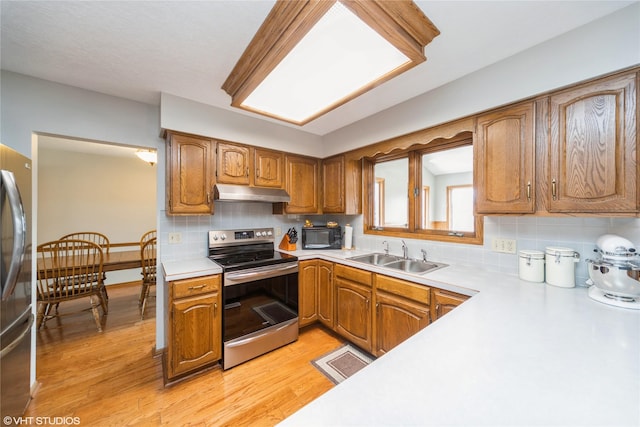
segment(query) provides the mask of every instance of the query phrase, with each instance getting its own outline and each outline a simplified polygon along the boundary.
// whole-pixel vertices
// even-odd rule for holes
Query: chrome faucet
[[[427,251],[425,249],[421,249],[422,256],[422,260],[423,262],[427,262]]]
[[[403,257],[404,259],[408,259],[408,248],[404,240],[402,240],[402,245]]]
[[[389,254],[389,244],[386,240],[381,243],[386,246],[384,250],[386,256],[387,255]]]

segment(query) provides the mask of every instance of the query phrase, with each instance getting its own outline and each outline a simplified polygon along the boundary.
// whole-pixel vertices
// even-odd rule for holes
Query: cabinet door
[[[167,165],[167,211],[171,214],[213,214],[213,206],[211,194],[214,180],[214,142],[208,139],[204,139],[183,135],[169,133],[168,137],[167,152],[168,156]]]
[[[322,190],[323,200],[322,213],[345,213],[345,167],[344,156],[337,156],[335,157],[323,160],[322,165]]]
[[[254,160],[255,162],[255,186],[281,188],[283,187],[283,175],[284,153],[275,151],[255,148]]]
[[[550,96],[550,137],[549,196],[548,211],[553,212],[637,212],[637,188],[638,183],[636,125],[636,73],[628,73],[576,87]]]
[[[334,325],[334,297],[333,274],[333,263],[325,261],[319,260],[318,263],[318,308],[317,312],[319,321],[329,328],[333,329]]]
[[[367,351],[372,351],[372,324],[371,301],[372,297],[371,278],[371,273],[337,264],[335,268],[335,297],[336,305],[335,330],[356,345]]]
[[[433,289],[433,299],[432,306],[434,311],[432,317],[435,321],[436,320],[448,313],[468,299],[469,297],[465,295],[459,294],[438,289]]]
[[[220,183],[246,185],[250,185],[250,147],[223,142],[217,142],[217,161],[216,180]]]
[[[532,213],[535,209],[535,190],[534,186],[535,156],[534,125],[534,102],[528,102],[498,111],[479,116],[477,123],[475,149],[475,164],[474,168],[477,189],[476,204],[478,213]]]
[[[429,305],[419,304],[389,293],[377,291],[376,296],[376,356],[381,356],[419,331],[429,325]]]
[[[221,358],[221,343],[220,298],[219,292],[174,300],[171,302],[170,343],[168,348],[170,367],[169,377],[173,377],[196,369],[217,361]]]
[[[286,176],[286,189],[290,196],[290,202],[286,204],[285,212],[293,214],[304,213],[318,213],[319,209],[318,196],[319,188],[318,184],[319,170],[319,161],[313,158],[297,156],[286,156],[285,160]]]
[[[317,313],[318,303],[318,260],[312,260],[308,261],[299,261],[299,275],[298,279],[299,283],[299,326],[303,327],[316,321],[318,317]]]

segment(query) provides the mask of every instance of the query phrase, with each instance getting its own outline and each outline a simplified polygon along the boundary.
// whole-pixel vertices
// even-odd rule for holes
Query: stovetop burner
[[[273,229],[265,228],[250,230],[234,230],[212,231],[208,232],[209,248],[208,255],[210,259],[217,263],[226,271],[232,271],[297,261],[297,257],[283,253],[274,250],[274,242]]]

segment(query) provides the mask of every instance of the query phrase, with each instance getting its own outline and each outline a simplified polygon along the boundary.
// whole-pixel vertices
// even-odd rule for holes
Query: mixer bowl
[[[589,276],[595,286],[608,294],[624,297],[636,298],[640,297],[640,265],[628,262],[619,264],[596,260],[587,260]]]

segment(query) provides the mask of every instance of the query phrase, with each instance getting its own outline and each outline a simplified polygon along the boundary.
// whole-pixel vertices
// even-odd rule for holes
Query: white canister
[[[579,262],[580,254],[570,248],[558,247],[545,247],[546,259],[546,283],[554,286],[570,288],[575,286],[575,265]]]
[[[544,282],[544,270],[545,256],[544,252],[535,250],[521,250],[519,253],[519,275],[520,279],[533,282]]]

